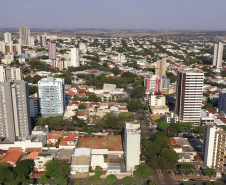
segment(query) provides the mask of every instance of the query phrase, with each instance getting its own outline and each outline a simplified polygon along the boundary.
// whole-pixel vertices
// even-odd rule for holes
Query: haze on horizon
[[[25,25],[31,28],[84,28],[107,29],[162,29],[185,30],[226,30],[225,15],[226,0],[41,0],[37,1],[33,0],[12,0],[4,1],[4,0],[0,2],[0,17],[2,18],[0,22],[0,28],[19,28]]]

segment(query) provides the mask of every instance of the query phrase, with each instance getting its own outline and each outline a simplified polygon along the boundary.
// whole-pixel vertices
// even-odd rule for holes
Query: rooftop
[[[72,159],[71,165],[90,165],[90,156],[87,156],[83,155],[81,156],[73,156]]]
[[[17,151],[13,151],[5,154],[3,158],[0,162],[0,163],[7,162],[12,162],[16,163],[20,158],[23,153],[24,152],[19,151],[15,150]]]

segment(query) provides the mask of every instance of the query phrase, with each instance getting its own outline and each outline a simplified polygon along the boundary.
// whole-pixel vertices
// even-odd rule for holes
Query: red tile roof
[[[209,109],[208,111],[213,114],[220,114],[218,112],[213,109]]]
[[[87,85],[80,85],[79,88],[84,89],[88,88],[87,87]]]
[[[72,85],[71,88],[77,88],[79,86],[77,85]]]
[[[42,150],[42,148],[26,148],[25,152],[41,152]]]
[[[55,131],[50,133],[49,132],[47,139],[48,140],[49,139],[53,139],[57,140],[59,136],[62,136],[63,135],[63,131]]]
[[[38,153],[40,152],[32,152],[28,155],[27,159],[33,159],[33,160],[37,159]]]
[[[84,116],[84,112],[79,112],[78,111],[77,116]]]
[[[75,94],[73,91],[69,90],[68,91],[66,95],[67,96],[74,96]]]
[[[91,93],[86,93],[85,96],[91,96],[93,94]]]
[[[10,152],[17,151],[21,151],[21,147],[9,147],[8,152],[9,153]]]
[[[63,146],[67,145],[67,141],[75,141],[75,138],[78,137],[78,133],[68,133],[64,134],[64,135],[61,142],[60,143],[61,146]]]
[[[12,162],[16,163],[20,158],[23,153],[24,152],[18,151],[11,151],[13,152],[6,153],[3,157],[3,158],[0,162],[0,163],[7,162]]]
[[[79,92],[84,92],[85,94],[86,90],[84,89],[78,89],[77,93],[78,92],[81,93]]]
[[[85,95],[85,93],[77,93],[76,96],[80,97],[84,97]]]

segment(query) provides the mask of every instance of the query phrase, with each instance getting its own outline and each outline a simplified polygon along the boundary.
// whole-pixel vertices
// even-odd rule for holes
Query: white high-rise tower
[[[4,32],[4,37],[5,43],[11,43],[12,42],[11,33],[7,32],[5,34]]]
[[[223,51],[224,46],[223,43],[219,42],[219,44],[215,44],[214,47],[213,63],[213,66],[216,66],[218,70],[219,67],[222,67],[222,63]]]
[[[72,48],[71,51],[71,63],[73,67],[79,67],[80,65],[79,50],[78,48]]]

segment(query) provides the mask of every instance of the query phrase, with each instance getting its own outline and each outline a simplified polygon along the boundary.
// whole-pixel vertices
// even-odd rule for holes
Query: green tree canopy
[[[99,184],[101,180],[101,178],[99,176],[95,175],[91,176],[89,179],[91,184]]]
[[[31,171],[34,165],[34,161],[31,159],[25,159],[27,160],[23,160],[17,163],[16,168],[15,166],[14,171],[17,175],[22,176],[27,176]]]
[[[150,106],[149,104],[145,104],[145,110],[147,110],[151,107]]]
[[[151,178],[149,177],[153,175],[153,174],[150,167],[146,164],[139,164],[141,165],[137,165],[135,166],[134,175],[135,175],[144,179],[146,179]]]
[[[81,103],[78,107],[78,109],[86,109],[86,106],[82,104]]]
[[[166,122],[162,122],[158,124],[158,128],[163,131],[166,132],[170,125],[171,124],[169,124]]]
[[[154,181],[150,181],[149,184],[150,185],[159,185]]]
[[[150,139],[152,140],[150,141],[152,141],[159,144],[163,147],[168,148],[171,146],[171,141],[169,137],[168,138],[166,132],[157,132],[153,134]]]
[[[132,183],[132,178],[130,176],[126,176],[128,177],[124,177],[122,180],[122,183],[125,185],[131,185]]]
[[[103,171],[101,170],[97,170],[95,173],[95,175],[99,176],[103,175]]]
[[[106,183],[110,185],[118,183],[117,182],[117,177],[113,174],[109,175],[106,177]]]
[[[174,149],[170,148],[163,148],[160,154],[162,158],[163,157],[169,158],[168,159],[170,162],[175,164],[178,163],[179,157],[179,156],[175,151]]]
[[[48,180],[49,180],[47,176],[43,175],[38,179],[39,184],[48,184]]]
[[[196,170],[195,166],[191,164],[182,164],[180,167],[180,169],[181,173],[185,174],[189,174],[194,171]]]
[[[0,168],[0,175],[1,173],[0,178],[0,182],[3,183],[6,181],[11,174],[12,173],[10,169],[7,167],[9,165],[1,163]]]
[[[88,101],[93,102],[101,102],[101,98],[96,96],[94,93],[92,96],[91,94],[88,98]]]
[[[209,169],[205,169],[203,172],[204,174],[210,177],[215,175],[216,172],[215,169],[211,168],[207,168]]]
[[[136,101],[129,101],[127,105],[128,110],[131,111],[135,111],[139,109],[140,107],[140,102]]]

